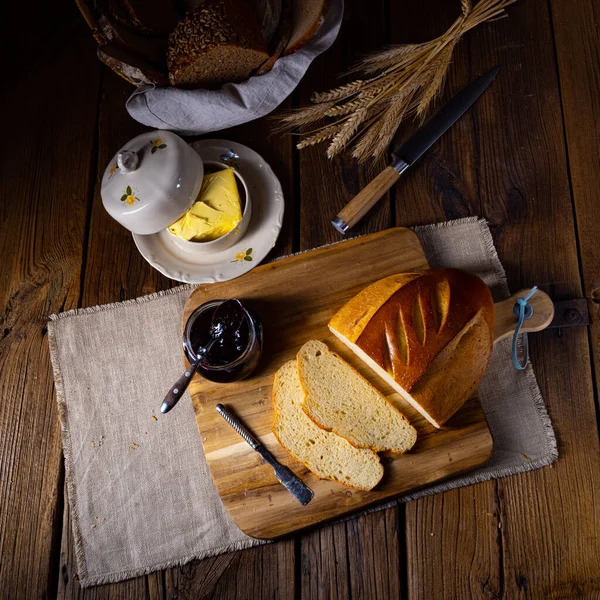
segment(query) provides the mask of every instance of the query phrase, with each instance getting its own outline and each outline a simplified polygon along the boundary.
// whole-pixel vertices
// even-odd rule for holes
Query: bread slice
[[[282,0],[282,12],[277,30],[271,41],[267,43],[270,54],[268,60],[263,63],[256,72],[256,75],[263,75],[271,70],[288,45],[292,30],[292,0]]]
[[[263,38],[269,48],[270,44],[278,29],[282,14],[282,0],[250,0],[250,3],[258,20]]]
[[[208,0],[179,23],[169,38],[168,62],[169,78],[172,85],[186,87],[216,87],[225,83],[245,81],[269,57],[256,16],[246,0]]]
[[[328,8],[328,0],[293,0],[292,17],[292,29],[290,39],[283,55],[288,55],[298,51],[315,36],[324,21]]]
[[[316,424],[343,437],[358,448],[369,448],[374,451],[383,451],[387,450],[397,453],[404,453],[414,445],[417,436],[416,431],[402,414],[374,387],[347,363],[336,354],[330,351],[326,344],[316,340],[311,340],[302,346],[297,356],[300,381],[305,394],[303,410]]]
[[[384,470],[377,454],[367,449],[355,448],[343,438],[333,433],[323,430],[307,417],[302,408],[304,393],[301,387],[298,373],[297,362],[293,360],[285,363],[276,373],[273,390],[273,400],[275,411],[275,419],[272,431],[280,443],[293,457],[302,463],[321,479],[329,479],[357,489],[370,490],[381,480]]]
[[[492,354],[494,322],[494,306],[491,294],[484,282],[475,275],[456,269],[438,269],[419,274],[399,274],[378,281],[364,289],[339,310],[329,323],[330,330],[436,427],[441,427],[474,393],[486,370]]]

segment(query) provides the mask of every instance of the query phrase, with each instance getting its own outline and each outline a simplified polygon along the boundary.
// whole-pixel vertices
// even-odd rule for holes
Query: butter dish
[[[155,268],[169,278],[186,283],[211,283],[233,279],[250,271],[264,259],[275,244],[281,230],[284,212],[284,198],[280,182],[267,162],[253,150],[241,144],[225,140],[200,140],[190,146],[200,157],[207,172],[214,171],[215,166],[233,166],[239,190],[246,196],[243,218],[236,228],[226,235],[209,242],[191,242],[175,237],[166,227],[155,234],[133,234],[134,241],[142,256]]]
[[[101,189],[102,202],[108,213],[124,227],[137,234],[154,234],[166,228],[183,215],[192,206],[201,189],[204,173],[202,158],[181,137],[169,131],[156,130],[142,134],[131,140],[118,151],[109,163],[102,178]]]

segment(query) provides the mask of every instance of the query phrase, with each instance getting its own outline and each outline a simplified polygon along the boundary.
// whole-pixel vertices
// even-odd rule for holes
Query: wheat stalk
[[[426,43],[393,46],[366,57],[347,73],[359,74],[360,78],[325,92],[312,94],[310,105],[288,113],[281,117],[276,129],[283,132],[302,127],[298,149],[328,141],[327,156],[331,159],[353,142],[352,156],[361,162],[377,158],[386,151],[401,120],[411,116],[423,120],[432,105],[442,92],[455,46],[465,33],[482,23],[505,15],[505,8],[517,0],[480,0],[474,7],[471,0],[460,0],[461,14],[444,34]],[[333,119],[316,129],[305,128],[318,123],[324,119]]]

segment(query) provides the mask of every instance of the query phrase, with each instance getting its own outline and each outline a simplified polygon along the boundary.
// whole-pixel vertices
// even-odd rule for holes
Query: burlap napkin
[[[180,332],[181,314],[191,286],[183,287],[122,303],[77,310],[51,316],[49,338],[61,422],[67,484],[80,582],[84,586],[117,581],[200,558],[263,543],[243,534],[229,518],[214,488],[204,456],[190,398],[186,396],[168,416],[162,417],[157,409],[170,383],[181,374]],[[484,466],[466,475],[401,498],[406,500],[469,484],[534,469],[552,463],[557,457],[556,439],[531,367],[522,373],[515,370],[510,359],[510,340],[496,345],[490,367],[479,391],[495,443],[493,458]],[[497,301],[508,295],[504,272],[496,254],[488,227],[482,219],[468,219],[416,229],[431,267],[455,266],[477,273],[490,287]]]

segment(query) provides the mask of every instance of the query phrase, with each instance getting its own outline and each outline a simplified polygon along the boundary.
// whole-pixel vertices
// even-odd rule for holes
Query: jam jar
[[[220,383],[227,383],[240,380],[250,375],[257,365],[262,351],[263,339],[263,325],[257,316],[241,302],[244,312],[244,319],[240,327],[234,332],[226,332],[213,346],[205,358],[199,363],[198,373],[208,380]],[[188,319],[183,334],[183,346],[186,357],[191,364],[197,359],[196,351],[206,345],[211,338],[210,329],[212,318],[218,306],[226,300],[221,299],[207,302],[195,309]]]

